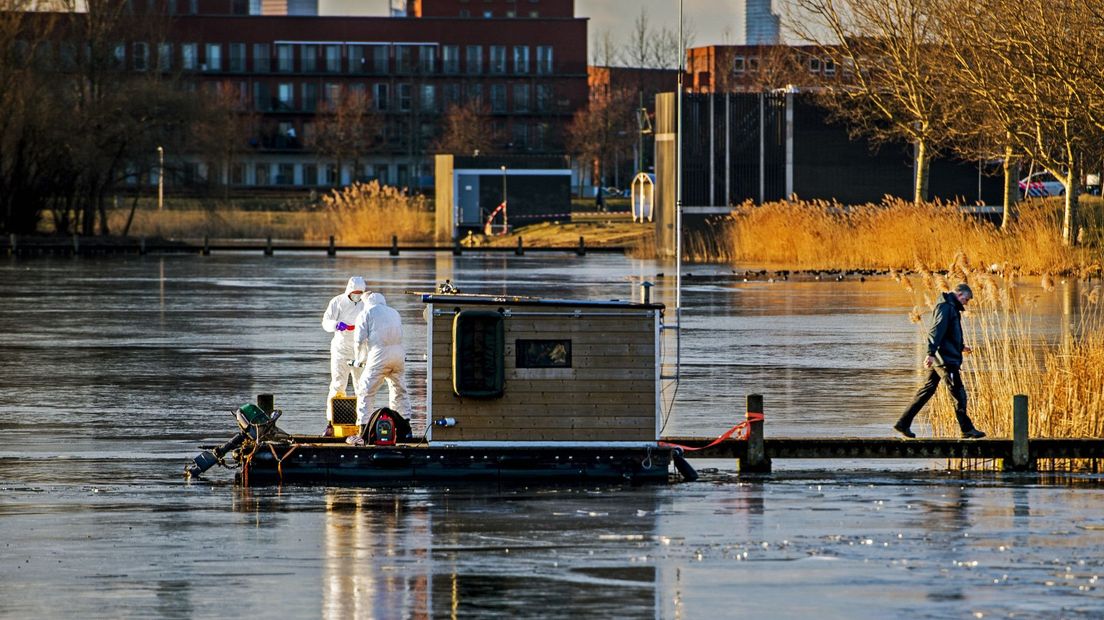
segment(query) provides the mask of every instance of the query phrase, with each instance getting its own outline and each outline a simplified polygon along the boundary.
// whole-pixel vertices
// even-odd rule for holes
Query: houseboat
[[[352,483],[482,480],[610,480],[642,482],[666,482],[672,460],[685,477],[693,474],[676,448],[662,444],[661,353],[664,305],[647,301],[589,301],[449,293],[420,293],[426,324],[426,430],[411,437],[398,437],[385,416],[379,433],[363,433],[356,425],[355,398],[339,396],[332,400],[332,432],[325,436],[290,436],[278,429],[271,403],[245,406],[237,412],[241,432],[225,445],[205,451],[186,467],[189,475],[198,475],[215,463],[240,467],[238,479],[247,484],[279,482]],[[346,438],[355,434],[372,435],[365,446],[348,445]]]

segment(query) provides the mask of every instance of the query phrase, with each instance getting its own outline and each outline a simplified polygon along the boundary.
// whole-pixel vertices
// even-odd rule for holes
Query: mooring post
[[[462,246],[459,238],[455,238],[453,241],[452,254],[455,256],[462,256]]]
[[[209,236],[205,235],[204,237],[203,246],[201,252],[201,256],[210,256],[210,251]]]
[[[329,245],[327,251],[327,257],[336,257],[335,237],[331,234],[329,237]]]
[[[79,245],[79,238],[77,234],[72,234],[72,247],[74,256],[78,256],[80,251]]]
[[[391,246],[390,253],[389,251],[390,256],[399,256],[399,251],[397,235],[392,235]]]
[[[517,242],[517,246],[515,250],[515,255],[520,256],[524,255],[523,239],[519,235]]]
[[[584,256],[586,253],[585,241],[583,236],[580,236],[579,239],[578,247],[576,251],[577,255]]]
[[[17,255],[17,235],[14,233],[10,233],[10,241],[9,254],[13,256]]]
[[[771,463],[765,452],[764,439],[763,396],[759,394],[748,394],[746,400],[746,417],[749,429],[746,456],[740,463],[739,468],[740,473],[769,473],[771,469]]]
[[[271,414],[274,410],[274,394],[259,394],[257,397],[257,405],[268,414]]]
[[[147,252],[146,247],[146,239],[144,236],[140,238],[139,245],[139,254],[144,256]]]
[[[1029,434],[1028,399],[1027,395],[1017,394],[1013,400],[1013,444],[1010,462],[1006,462],[1004,469],[1008,471],[1035,471],[1035,463],[1030,454],[1029,441]]]
[[[270,234],[266,239],[266,244],[264,252],[264,256],[273,256],[272,238]]]

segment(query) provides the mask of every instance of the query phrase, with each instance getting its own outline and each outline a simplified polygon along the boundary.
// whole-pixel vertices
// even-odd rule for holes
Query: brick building
[[[846,72],[836,67],[835,63],[819,54],[817,46],[780,45],[714,45],[687,49],[687,91],[695,93],[733,92],[760,92],[781,89],[791,85],[800,89],[814,88],[828,80],[840,79]]]
[[[563,128],[587,99],[587,19],[574,16],[574,0],[414,0],[393,11],[396,17],[317,16],[317,0],[169,0],[170,28],[166,41],[127,41],[117,52],[130,69],[181,73],[202,92],[232,92],[242,110],[258,119],[243,158],[218,170],[194,156],[176,160],[188,179],[245,187],[341,185],[359,179],[417,188],[432,186],[432,145],[448,107],[478,99],[491,113],[502,153],[561,154]],[[318,110],[349,90],[365,94],[383,126],[380,145],[359,157],[358,169],[345,162],[338,166],[308,149]]]

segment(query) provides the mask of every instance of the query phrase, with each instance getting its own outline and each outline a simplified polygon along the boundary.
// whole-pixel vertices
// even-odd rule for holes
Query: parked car
[[[1060,196],[1064,195],[1065,189],[1062,183],[1050,173],[1045,171],[1033,174],[1019,181],[1019,185],[1022,197],[1039,197]]]

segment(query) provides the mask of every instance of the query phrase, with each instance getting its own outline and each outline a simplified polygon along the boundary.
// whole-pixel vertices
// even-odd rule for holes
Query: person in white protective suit
[[[328,304],[321,322],[323,330],[334,334],[330,344],[331,356],[331,381],[327,398],[327,420],[332,421],[331,399],[336,395],[344,393],[351,372],[355,386],[361,375],[361,368],[352,365],[356,358],[356,348],[354,338],[354,324],[366,305],[362,299],[366,286],[363,277],[355,276],[349,279],[344,293],[332,298]]]
[[[411,416],[411,407],[404,379],[405,365],[405,350],[402,343],[402,328],[401,319],[397,311],[387,305],[383,294],[373,292],[367,296],[364,309],[356,320],[354,334],[357,350],[357,360],[363,367],[360,379],[356,384],[357,406],[357,424],[361,425],[367,422],[373,410],[373,400],[383,381],[387,382],[389,389],[389,407],[409,420]]]

